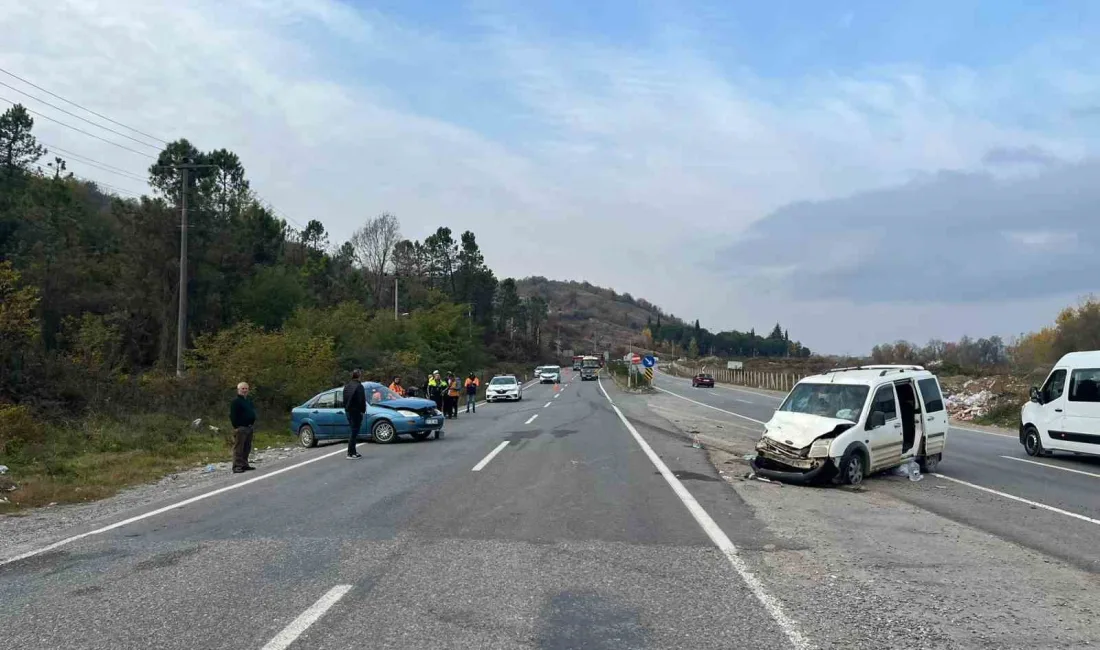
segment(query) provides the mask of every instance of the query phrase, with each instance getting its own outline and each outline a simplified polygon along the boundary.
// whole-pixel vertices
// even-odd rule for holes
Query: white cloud
[[[187,137],[201,148],[227,147],[240,153],[256,189],[299,222],[318,217],[340,241],[366,217],[387,209],[401,218],[406,235],[421,237],[439,225],[476,231],[492,266],[504,274],[583,278],[646,297],[682,315],[705,314],[711,327],[746,326],[743,288],[685,283],[683,269],[710,263],[716,249],[773,210],[792,201],[828,199],[906,181],[922,174],[980,168],[987,152],[1000,147],[1073,159],[1090,146],[1064,134],[1030,130],[989,117],[987,85],[1002,99],[1014,93],[1007,71],[876,69],[809,79],[764,80],[744,71],[730,74],[683,42],[649,52],[534,37],[509,16],[481,16],[487,36],[477,42],[402,25],[399,20],[332,0],[198,0],[173,4],[137,0],[11,0],[0,5],[0,66],[133,126],[168,139]],[[47,142],[141,173],[152,162],[41,121],[37,126]],[[1057,82],[1082,99],[1094,78],[1066,73]],[[443,113],[420,105],[429,91],[443,92]],[[87,174],[132,190],[139,184],[90,169]],[[388,67],[407,72],[404,81],[384,78]],[[576,254],[614,242],[599,254]],[[842,255],[832,257],[834,267],[851,261]],[[814,327],[816,317],[789,327]]]

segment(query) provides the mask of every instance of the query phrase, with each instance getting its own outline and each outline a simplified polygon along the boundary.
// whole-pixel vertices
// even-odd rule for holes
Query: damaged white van
[[[835,483],[857,485],[869,474],[892,468],[915,459],[924,472],[933,472],[942,459],[948,427],[948,416],[938,381],[934,374],[919,366],[872,365],[837,369],[799,381],[765,426],[764,434],[757,444],[752,466],[758,475],[786,482],[805,483],[831,481]]]

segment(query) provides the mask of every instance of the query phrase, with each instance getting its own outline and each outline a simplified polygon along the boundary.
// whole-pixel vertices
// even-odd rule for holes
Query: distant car
[[[415,397],[402,397],[381,384],[370,382],[363,382],[368,404],[360,435],[367,440],[382,444],[391,442],[401,435],[408,435],[419,441],[425,440],[434,434],[437,439],[443,435],[444,418],[434,401]],[[292,409],[290,428],[303,447],[313,447],[321,440],[347,440],[350,436],[350,430],[343,404],[343,387],[326,390],[311,398],[301,405]]]
[[[500,400],[509,401],[522,401],[522,387],[516,377],[512,375],[500,375],[492,378],[486,388],[486,401],[493,402]]]
[[[705,373],[701,373],[694,376],[692,380],[692,387],[708,387],[713,388],[715,384],[713,376]]]
[[[581,370],[581,381],[594,380],[598,380],[598,368],[594,368],[586,367]]]
[[[540,383],[559,383],[561,376],[561,368],[557,366],[543,366],[538,376]]]

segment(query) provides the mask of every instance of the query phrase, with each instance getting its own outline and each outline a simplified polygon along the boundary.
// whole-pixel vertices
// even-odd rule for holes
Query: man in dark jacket
[[[250,387],[246,382],[240,382],[237,387],[237,395],[231,403],[230,412],[230,421],[235,433],[233,457],[233,473],[240,473],[256,469],[249,465],[248,461],[251,450],[256,414],[253,404],[249,397]]]
[[[350,428],[350,434],[347,453],[347,459],[358,459],[362,456],[356,451],[357,438],[367,407],[365,391],[361,381],[361,374],[360,370],[354,370],[350,380],[343,388],[343,402],[346,415]]]

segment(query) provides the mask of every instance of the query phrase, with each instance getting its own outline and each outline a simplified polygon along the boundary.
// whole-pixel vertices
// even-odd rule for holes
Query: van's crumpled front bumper
[[[806,484],[828,479],[835,475],[836,470],[830,458],[810,458],[800,455],[798,451],[775,443],[763,437],[756,446],[756,456],[750,462],[753,471],[760,476],[784,482]]]

